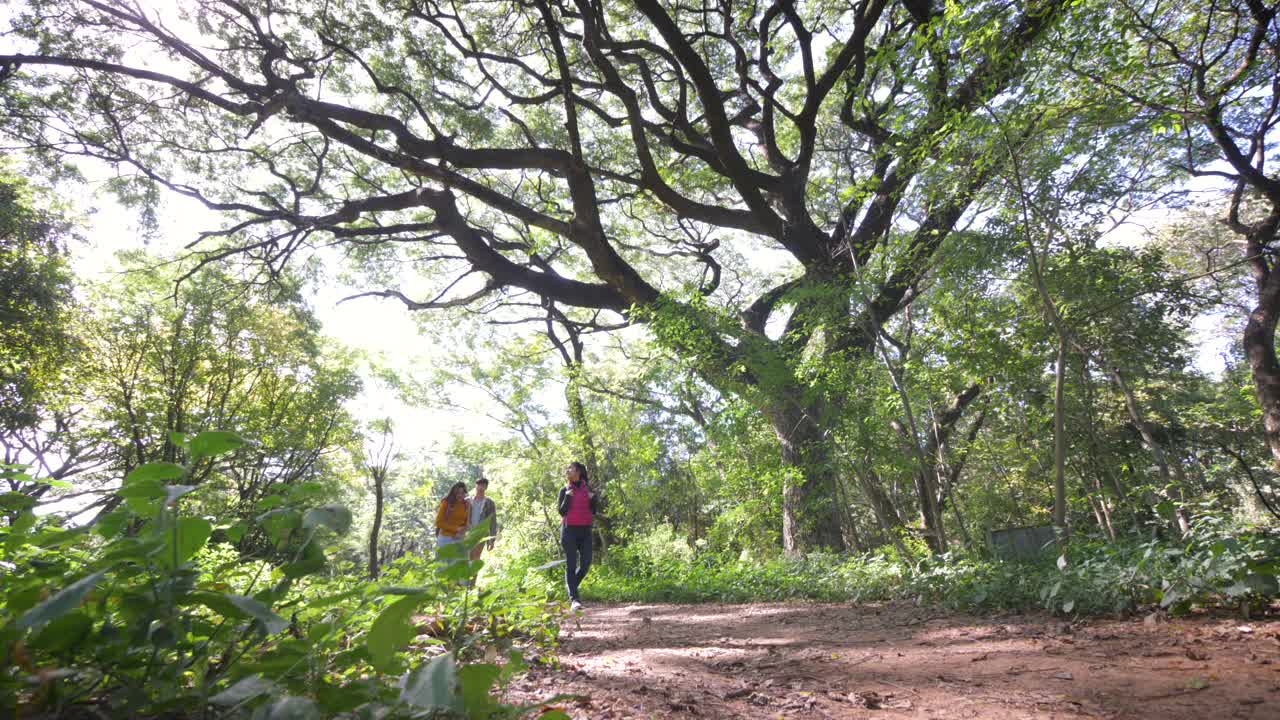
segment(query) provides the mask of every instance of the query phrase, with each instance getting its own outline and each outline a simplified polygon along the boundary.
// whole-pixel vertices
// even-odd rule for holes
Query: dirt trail
[[[1244,622],[1229,618],[1089,620],[1072,624],[1043,615],[968,616],[908,605],[777,604],[737,605],[597,605],[564,622],[560,669],[536,669],[510,689],[510,699],[532,702],[559,692],[579,696],[556,704],[576,719],[661,718],[1054,718],[1074,717],[1187,719],[1280,718],[1280,620]]]

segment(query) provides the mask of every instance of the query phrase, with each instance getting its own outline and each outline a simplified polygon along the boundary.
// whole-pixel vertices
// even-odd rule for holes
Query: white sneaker
[[[570,609],[573,611],[581,610],[583,607],[582,603],[578,599],[573,599],[570,605]]]

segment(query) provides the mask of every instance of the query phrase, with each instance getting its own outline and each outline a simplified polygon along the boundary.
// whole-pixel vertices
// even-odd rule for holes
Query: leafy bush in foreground
[[[277,499],[251,525],[216,526],[210,519],[184,513],[184,500],[206,491],[206,486],[186,485],[192,465],[237,448],[242,441],[231,433],[204,433],[180,440],[192,464],[152,463],[133,469],[117,492],[121,504],[92,527],[63,528],[37,520],[29,497],[16,493],[0,494],[0,509],[10,521],[0,532],[0,702],[50,716],[176,717],[280,719],[436,717],[499,718],[522,716],[528,709],[501,704],[490,692],[524,666],[518,642],[553,646],[559,629],[545,601],[515,592],[476,590],[473,582],[484,561],[466,561],[466,545],[451,546],[440,562],[405,557],[387,572],[387,586],[333,573],[325,550],[351,524],[351,512],[338,505],[307,507]],[[229,544],[209,544],[215,536],[235,540],[241,532],[263,530],[285,563],[242,557]]]

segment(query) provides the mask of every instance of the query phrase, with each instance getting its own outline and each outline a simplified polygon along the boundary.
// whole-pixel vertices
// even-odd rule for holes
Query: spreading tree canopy
[[[22,51],[0,56],[6,130],[40,153],[97,157],[120,168],[119,191],[143,199],[160,186],[199,199],[230,219],[193,248],[206,262],[241,255],[272,272],[308,249],[336,242],[354,267],[412,264],[432,286],[425,296],[398,286],[369,289],[415,310],[464,306],[535,313],[560,307],[583,327],[642,322],[718,389],[748,398],[770,421],[792,474],[784,493],[784,543],[789,550],[842,545],[833,498],[830,428],[841,394],[811,389],[797,370],[803,358],[867,354],[884,323],[912,301],[934,258],[1003,162],[989,106],[1019,102],[1021,76],[1068,3],[1063,0],[951,3],[917,0],[706,2],[563,0],[187,0],[165,13],[133,0],[31,0],[11,21]],[[744,276],[747,259],[784,257],[768,286]]]

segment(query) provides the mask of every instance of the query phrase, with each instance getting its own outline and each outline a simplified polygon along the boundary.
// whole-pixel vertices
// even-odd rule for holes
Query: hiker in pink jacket
[[[566,485],[560,489],[558,499],[558,510],[562,518],[561,543],[566,556],[565,579],[572,610],[582,608],[579,593],[579,585],[588,572],[592,555],[592,523],[598,508],[598,497],[590,487],[586,469],[580,462],[571,462],[566,469]]]

